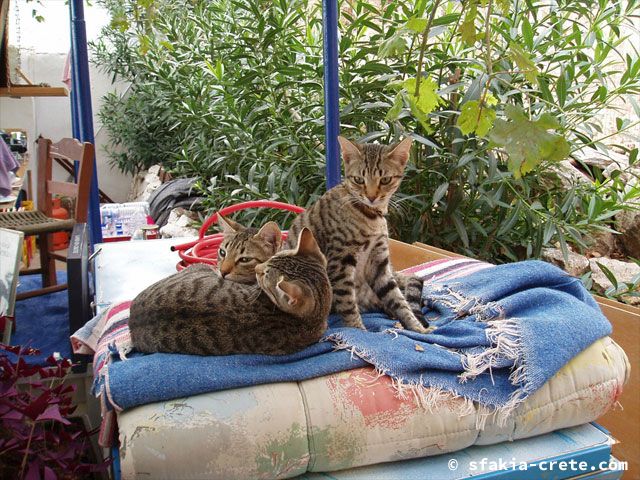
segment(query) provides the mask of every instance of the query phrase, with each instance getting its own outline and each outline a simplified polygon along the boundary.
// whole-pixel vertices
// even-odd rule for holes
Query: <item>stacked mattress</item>
[[[529,437],[595,420],[615,404],[628,377],[630,368],[627,357],[618,345],[607,337],[596,342],[577,356],[515,410],[504,424],[498,424],[495,415],[474,403],[437,392],[423,392],[398,390],[386,376],[379,376],[371,368],[362,368],[299,382],[269,384],[204,394],[175,400],[144,405],[118,414],[122,478],[219,478],[223,479],[246,478],[274,479],[294,477],[308,471],[315,472],[332,471],[358,466],[448,453],[474,445],[485,445]]]

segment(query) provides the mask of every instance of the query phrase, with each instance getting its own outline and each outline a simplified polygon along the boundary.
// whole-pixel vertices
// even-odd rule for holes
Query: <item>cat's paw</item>
[[[358,328],[363,330],[367,330],[366,329],[359,314],[355,316],[343,317],[343,320],[344,326],[354,328]]]
[[[400,317],[400,321],[405,329],[413,331],[420,333],[425,334],[431,333],[436,327],[429,327],[428,322],[426,326],[423,324],[427,321],[420,321],[415,313],[409,314],[411,315],[406,315],[404,319]]]
[[[411,328],[411,330],[422,334],[429,334],[436,330],[435,326],[424,327],[423,325],[419,325],[414,328]]]

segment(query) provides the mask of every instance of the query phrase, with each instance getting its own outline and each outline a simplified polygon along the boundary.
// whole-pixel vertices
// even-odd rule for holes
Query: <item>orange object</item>
[[[69,243],[69,232],[58,232],[53,234],[53,251],[61,250],[67,248]],[[61,206],[61,202],[59,198],[54,198],[52,201],[52,217],[59,219],[69,219],[69,214],[68,210]]]
[[[26,236],[23,243],[23,262],[26,268],[30,267],[33,256],[36,249],[35,236]],[[23,200],[20,208],[25,211],[33,211],[33,200]]]

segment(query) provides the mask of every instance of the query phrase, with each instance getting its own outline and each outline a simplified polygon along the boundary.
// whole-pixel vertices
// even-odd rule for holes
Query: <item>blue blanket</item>
[[[610,325],[591,296],[577,280],[556,267],[540,261],[525,261],[486,269],[446,283],[428,282],[424,286],[425,315],[437,329],[433,334],[424,335],[404,330],[394,321],[379,313],[366,314],[363,318],[367,331],[340,327],[338,318],[332,316],[325,340],[293,355],[280,356],[242,355],[204,357],[172,354],[132,355],[127,361],[111,361],[104,379],[109,400],[116,408],[125,409],[146,403],[188,396],[206,392],[266,383],[296,381],[369,365],[392,377],[399,388],[407,387],[422,390],[426,387],[471,399],[491,408],[504,419],[521,402],[542,385],[574,356],[595,341],[611,332]]]

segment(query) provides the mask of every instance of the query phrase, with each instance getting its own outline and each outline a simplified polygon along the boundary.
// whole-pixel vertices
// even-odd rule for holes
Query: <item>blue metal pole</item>
[[[77,98],[76,91],[73,87],[76,81],[76,76],[74,72],[73,49],[72,47],[72,51],[70,53],[70,64],[71,84],[70,93],[69,91],[70,99],[71,116],[72,126],[72,136],[79,139],[80,131],[78,116]],[[70,26],[73,20],[71,16],[71,8],[70,11]],[[71,45],[73,46],[73,41],[71,38]]]
[[[70,93],[69,91],[70,99],[71,116],[72,126],[72,134],[73,138],[79,138],[80,132],[78,116],[77,96],[75,90],[73,89],[73,85],[75,81],[75,77],[73,71],[73,61],[70,59],[71,79],[72,79],[71,84]],[[78,169],[78,161],[74,162],[75,172],[74,177],[77,181]],[[73,56],[73,52],[71,52],[71,57]]]
[[[77,137],[80,141],[95,144],[93,124],[87,44],[83,0],[70,0],[72,61],[72,86],[76,109],[77,123],[79,129]],[[102,242],[97,169],[94,169],[90,194],[88,222],[89,226],[91,245]]]
[[[325,146],[326,168],[327,190],[341,182],[340,151],[337,138],[340,130],[338,58],[338,0],[323,0],[323,48],[324,82],[325,118]]]

